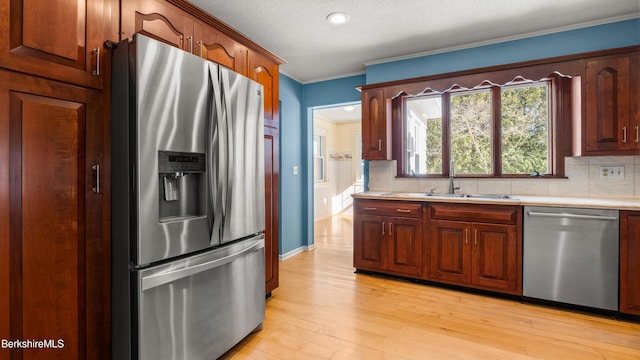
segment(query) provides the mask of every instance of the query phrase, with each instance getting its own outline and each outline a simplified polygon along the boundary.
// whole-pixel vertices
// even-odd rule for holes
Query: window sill
[[[455,178],[456,180],[465,179],[557,179],[569,179],[566,176],[554,175],[532,176],[530,175],[503,175],[499,176],[487,175],[456,175]],[[421,179],[447,179],[450,177],[447,175],[397,175],[396,178],[401,179],[412,179],[416,178]]]

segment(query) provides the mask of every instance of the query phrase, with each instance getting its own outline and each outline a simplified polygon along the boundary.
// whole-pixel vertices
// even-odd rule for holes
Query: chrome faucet
[[[454,160],[452,159],[450,160],[449,177],[449,186],[448,193],[450,194],[454,194],[455,190],[459,189],[459,187],[455,187],[454,182],[455,173],[454,166]]]

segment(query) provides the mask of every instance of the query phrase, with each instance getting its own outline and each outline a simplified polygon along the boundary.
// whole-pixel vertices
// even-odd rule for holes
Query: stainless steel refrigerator
[[[264,234],[263,90],[261,85],[223,67],[137,33],[131,41],[122,42],[113,50],[112,105],[112,359],[179,359],[184,360],[215,359],[262,325],[265,315]]]

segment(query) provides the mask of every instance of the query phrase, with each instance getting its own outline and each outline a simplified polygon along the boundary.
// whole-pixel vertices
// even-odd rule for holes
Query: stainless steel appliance
[[[112,349],[114,359],[215,359],[261,325],[265,317],[264,224],[263,91],[261,85],[215,64],[138,34],[130,41],[124,41],[113,50],[112,139]]]
[[[523,253],[523,296],[609,310],[618,310],[619,214],[618,210],[539,207],[526,206],[524,210]]]

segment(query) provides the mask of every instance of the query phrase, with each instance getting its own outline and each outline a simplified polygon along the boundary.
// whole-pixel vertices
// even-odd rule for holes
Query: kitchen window
[[[552,144],[563,126],[562,108],[571,105],[558,102],[554,105],[553,99],[565,99],[558,94],[565,89],[561,75],[537,81],[528,80],[519,77],[501,86],[487,81],[471,89],[455,85],[442,92],[427,89],[415,97],[404,93],[394,100],[394,113],[402,115],[402,131],[402,150],[394,152],[403,158],[398,158],[398,176],[446,176],[450,173],[449,164],[453,160],[456,176],[487,177],[563,176],[563,154],[560,150],[564,143]],[[399,104],[401,112],[396,112]]]

